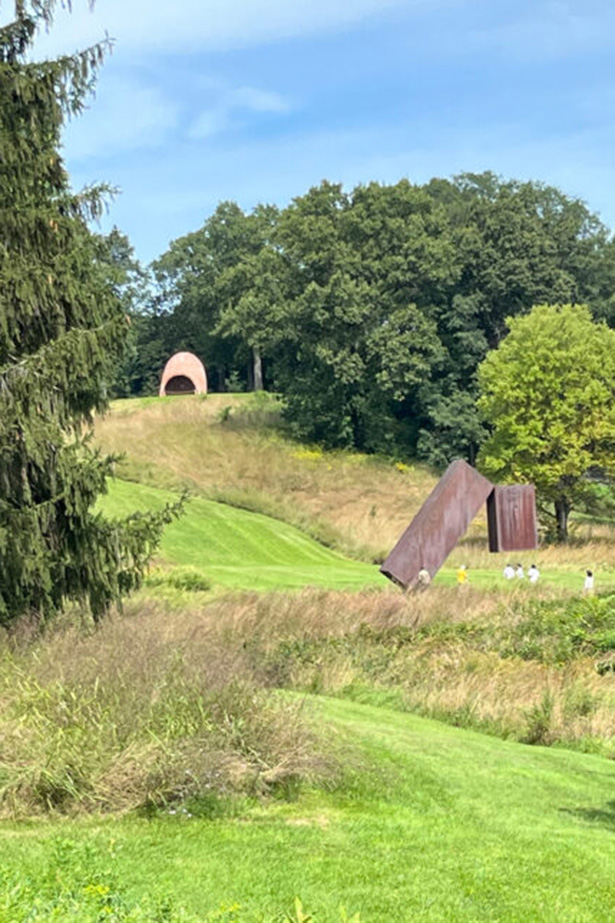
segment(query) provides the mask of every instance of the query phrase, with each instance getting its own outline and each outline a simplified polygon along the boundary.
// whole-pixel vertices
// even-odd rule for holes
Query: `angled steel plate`
[[[496,486],[488,500],[487,507],[489,534],[489,547],[491,552],[529,550],[538,548],[537,520],[534,485],[511,485],[509,486]]]
[[[491,483],[463,460],[456,460],[449,467],[382,565],[380,572],[406,589],[415,582],[420,568],[425,567],[433,578],[466,530],[480,508],[494,489]]]

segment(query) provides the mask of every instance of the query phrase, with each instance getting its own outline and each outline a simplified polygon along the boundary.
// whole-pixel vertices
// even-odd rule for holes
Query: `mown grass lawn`
[[[250,807],[238,817],[213,820],[176,816],[34,823],[0,826],[0,862],[7,884],[17,880],[39,882],[43,893],[74,891],[76,914],[52,919],[91,919],[78,911],[79,894],[111,881],[127,902],[163,895],[200,920],[273,921],[291,909],[296,894],[318,922],[339,920],[340,904],[350,913],[360,912],[362,923],[420,920],[595,921],[612,919],[615,902],[615,765],[602,758],[505,742],[416,717],[343,701],[318,699],[313,706],[331,726],[331,735],[360,745],[371,768],[350,761],[345,783],[329,793],[307,793],[294,803]],[[18,898],[7,890],[0,898],[0,921],[20,920]]]
[[[220,586],[245,589],[262,589],[301,587],[310,585],[337,588],[367,587],[371,585],[385,587],[388,583],[375,566],[352,560],[318,543],[294,527],[269,517],[200,498],[191,498],[184,515],[165,529],[160,549],[160,557],[165,565],[193,568]],[[166,501],[176,499],[171,493],[143,485],[115,479],[101,505],[105,515],[123,516],[135,511],[160,508]]]

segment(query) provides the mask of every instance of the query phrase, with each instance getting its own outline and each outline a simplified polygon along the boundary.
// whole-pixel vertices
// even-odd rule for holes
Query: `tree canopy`
[[[486,172],[416,185],[404,180],[390,186],[372,182],[349,191],[325,180],[280,210],[262,205],[247,214],[234,202],[222,203],[200,229],[176,240],[154,264],[157,291],[139,350],[165,344],[167,355],[179,349],[193,349],[213,371],[212,388],[223,389],[229,377],[249,387],[263,382],[281,394],[288,423],[300,437],[328,444],[419,457],[441,467],[460,455],[473,462],[487,431],[477,409],[477,367],[506,334],[506,318],[526,314],[537,302],[586,303],[594,317],[615,322],[615,246],[607,228],[578,200],[542,183],[505,180]]]
[[[558,538],[565,541],[568,533],[568,515],[583,498],[589,478],[615,474],[615,332],[602,323],[594,322],[587,307],[569,305],[557,306],[541,305],[534,308],[527,316],[508,319],[509,333],[479,367],[480,394],[479,407],[493,430],[479,453],[479,466],[484,473],[499,481],[534,482],[543,512],[551,505]]]
[[[54,0],[20,0],[15,5],[15,21],[0,29],[0,211],[3,231],[0,252],[0,575],[0,622],[7,622],[28,611],[48,617],[70,599],[88,600],[95,617],[139,582],[141,572],[171,510],[152,517],[135,516],[123,522],[109,523],[93,511],[95,500],[103,491],[114,460],[102,457],[90,446],[88,428],[92,413],[107,406],[107,385],[124,347],[128,320],[99,255],[98,243],[88,228],[88,219],[100,212],[106,189],[99,187],[73,193],[59,153],[62,126],[66,116],[79,114],[104,55],[105,44],[54,61],[32,62],[28,54],[39,25],[51,23]]]

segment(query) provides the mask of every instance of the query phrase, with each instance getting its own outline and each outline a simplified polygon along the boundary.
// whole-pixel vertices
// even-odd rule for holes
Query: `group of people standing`
[[[511,563],[507,563],[503,571],[504,578],[508,580],[521,579],[525,579],[525,573],[522,563],[517,563],[514,567]],[[423,566],[418,574],[415,586],[416,589],[426,589],[430,584],[432,579],[428,570]],[[583,591],[585,595],[592,595],[594,590],[594,575],[592,571],[588,569],[585,574]],[[468,570],[467,565],[461,564],[457,570],[457,586],[463,586],[468,584]],[[532,564],[527,571],[527,578],[531,584],[536,584],[540,577],[540,572],[536,565]]]
[[[525,574],[523,566],[520,562],[515,566],[509,563],[508,562],[503,571],[503,575],[507,580],[520,579],[525,579]],[[540,576],[540,572],[536,565],[532,564],[528,570],[527,576],[531,584],[537,583]]]

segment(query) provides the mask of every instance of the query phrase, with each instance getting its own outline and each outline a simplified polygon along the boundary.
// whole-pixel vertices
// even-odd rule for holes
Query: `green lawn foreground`
[[[102,919],[79,910],[79,895],[103,890],[109,880],[129,902],[164,895],[178,911],[183,906],[191,919],[248,923],[282,920],[298,894],[316,923],[339,921],[341,904],[349,914],[360,912],[361,923],[404,923],[412,920],[611,921],[615,906],[615,766],[606,759],[559,750],[522,746],[405,714],[344,701],[318,699],[313,706],[332,727],[331,734],[360,743],[375,769],[354,770],[344,786],[329,793],[307,793],[294,803],[252,807],[234,819],[209,820],[167,815],[150,820],[133,818],[0,825],[0,865],[9,884],[18,879],[74,895],[75,915],[26,917],[11,910],[11,894],[0,896],[0,923],[30,919]],[[113,919],[155,919],[151,916],[109,917]]]

